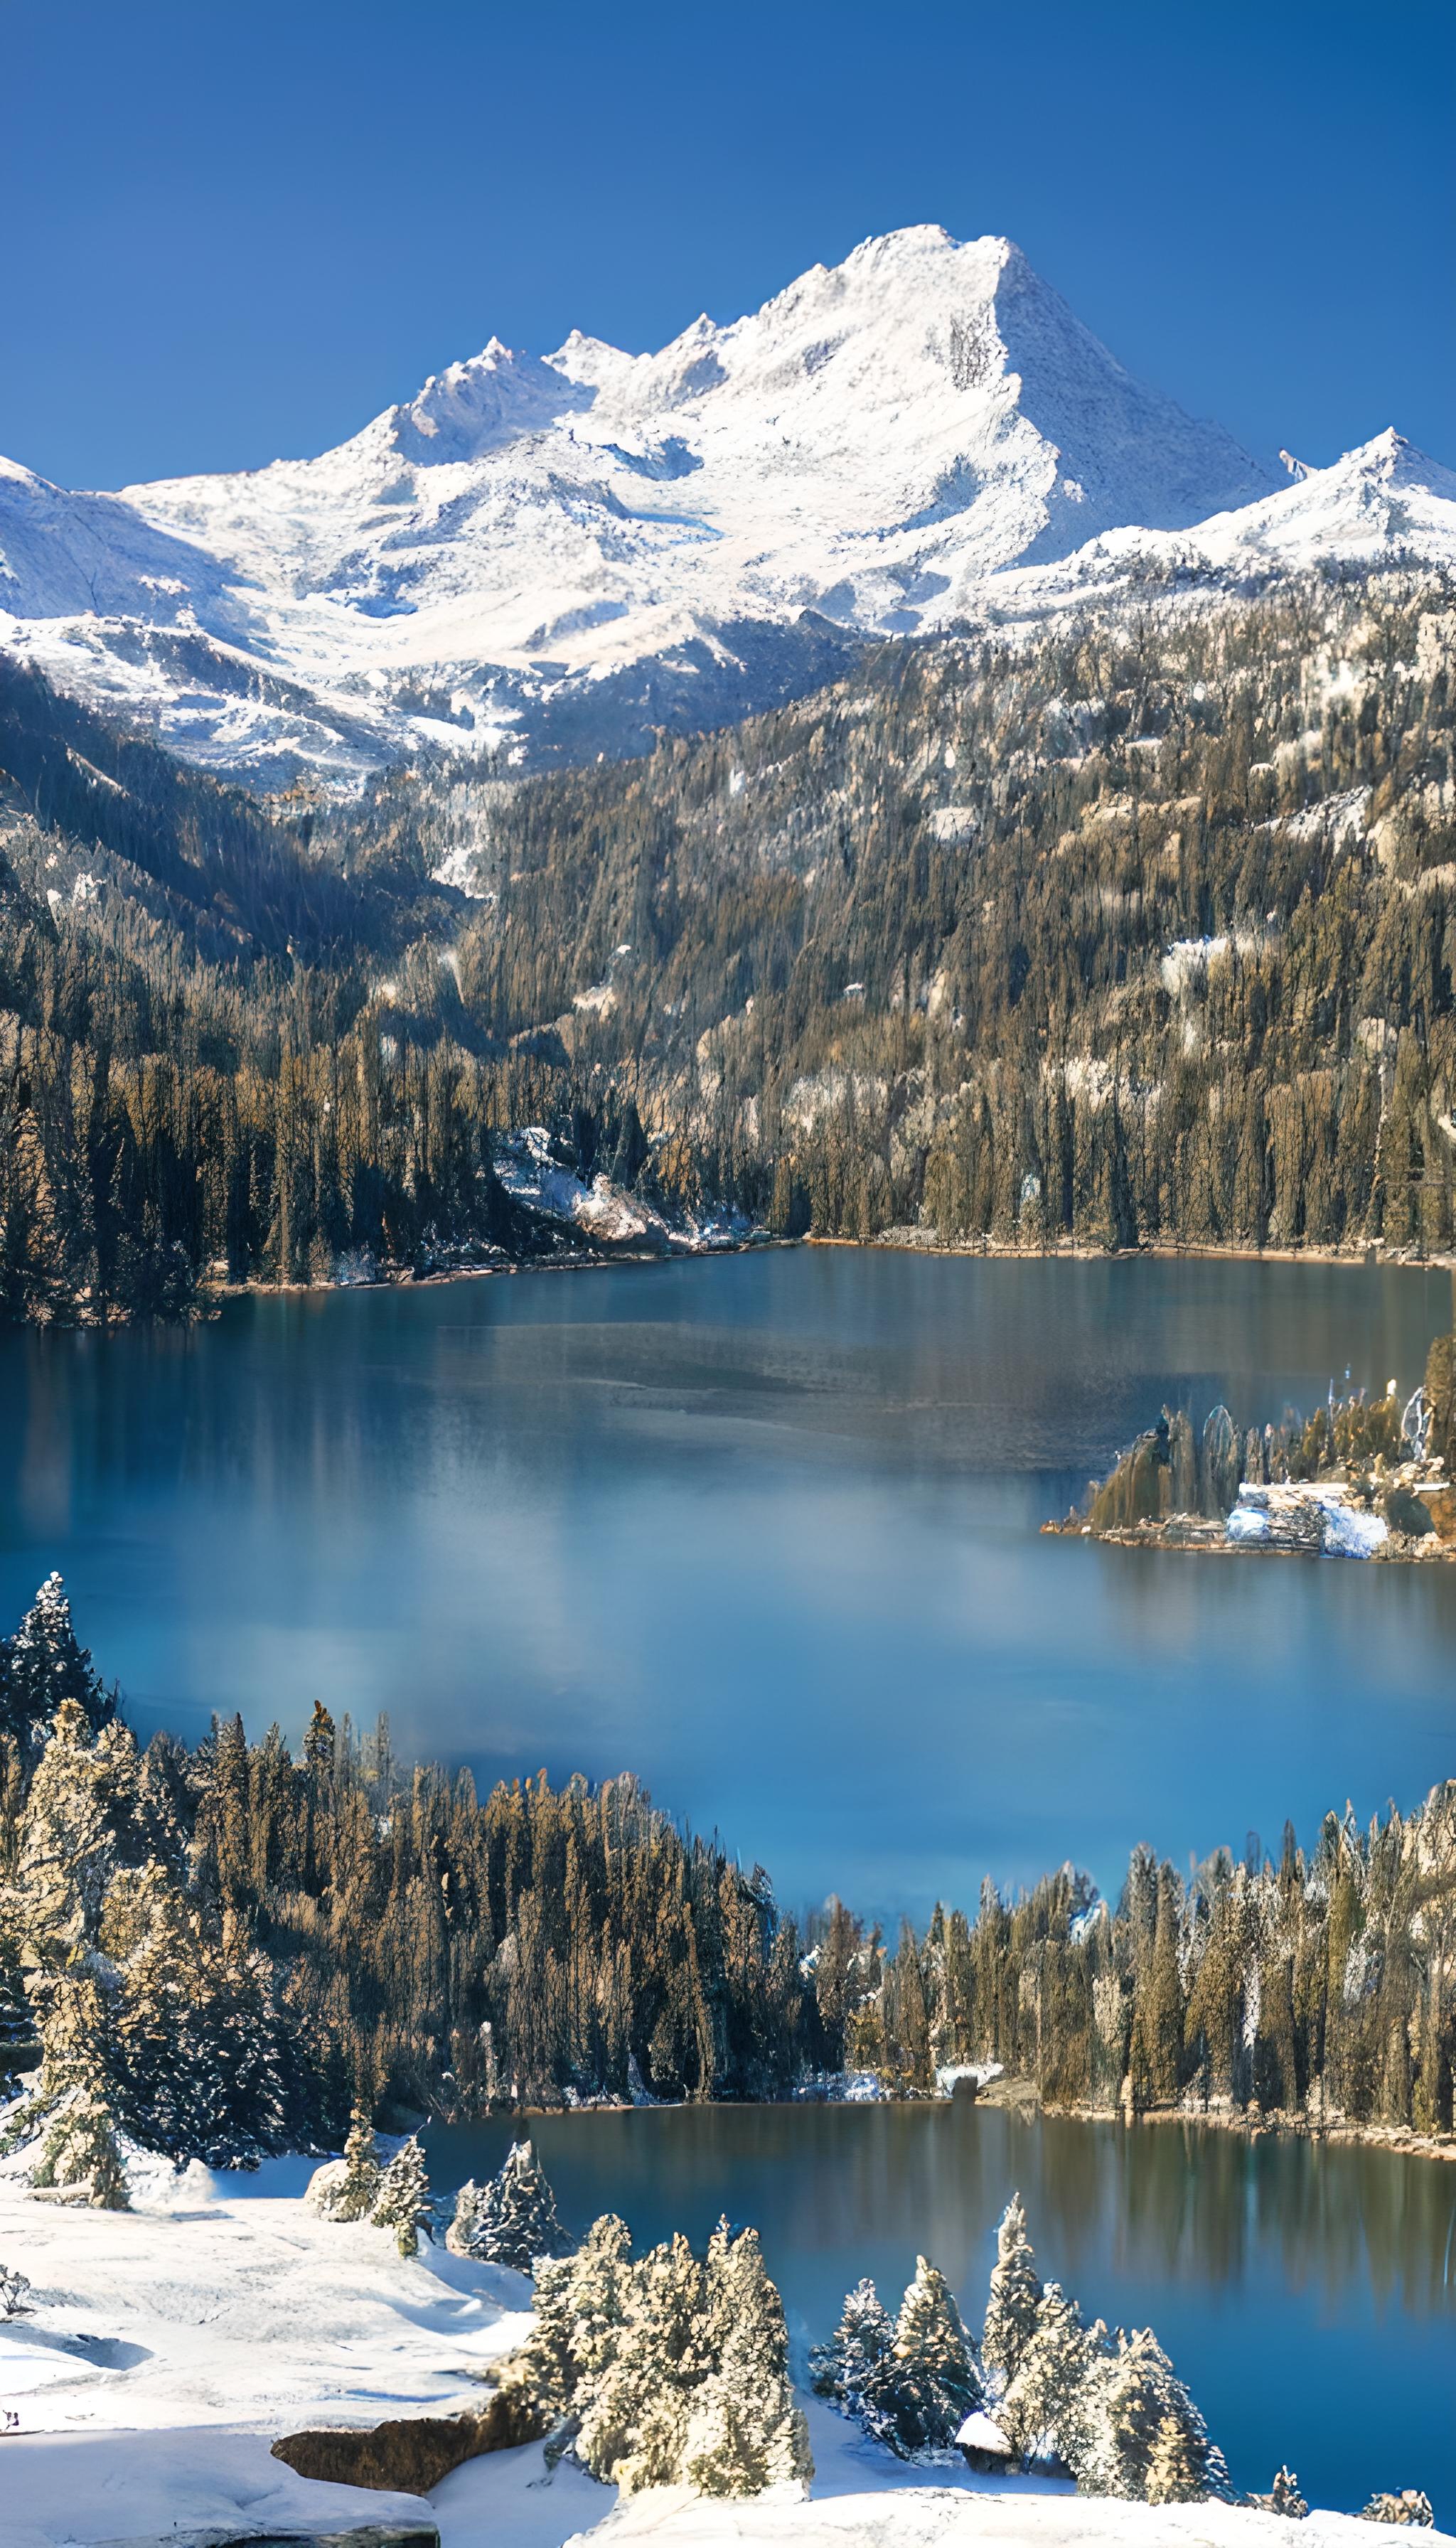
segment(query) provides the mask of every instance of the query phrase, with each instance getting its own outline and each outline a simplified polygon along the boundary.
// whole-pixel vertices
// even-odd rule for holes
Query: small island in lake
[[[1092,1482],[1086,1503],[1045,1530],[1138,1546],[1412,1561],[1456,1560],[1456,1334],[1435,1339],[1422,1383],[1402,1408],[1396,1382],[1380,1397],[1330,1395],[1307,1420],[1290,1410],[1279,1422],[1240,1430],[1223,1404],[1213,1409],[1198,1433],[1187,1411],[1164,1409],[1154,1425],[1139,1435],[1101,1483]]]

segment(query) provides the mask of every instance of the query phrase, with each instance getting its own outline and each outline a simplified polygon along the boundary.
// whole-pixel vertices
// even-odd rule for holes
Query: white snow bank
[[[975,2064],[951,2064],[938,2066],[935,2075],[937,2092],[951,2097],[958,2080],[972,2081],[978,2090],[1003,2073],[1003,2064],[995,2059]]]
[[[403,2260],[386,2230],[320,2222],[290,2196],[255,2191],[259,2179],[134,2158],[128,2164],[135,2208],[126,2214],[80,2211],[33,2201],[12,2177],[0,2183],[0,2257],[26,2274],[34,2287],[31,2314],[0,2325],[0,2405],[15,2404],[23,2433],[108,2426],[157,2430],[224,2423],[276,2435],[312,2423],[368,2425],[410,2412],[455,2412],[476,2401],[491,2362],[521,2338],[529,2286],[516,2275],[432,2248]],[[275,2173],[286,2182],[312,2164],[283,2160]]]
[[[209,2548],[219,2540],[336,2533],[392,2522],[427,2528],[438,2517],[420,2497],[305,2481],[272,2457],[265,2436],[193,2429],[160,2432],[93,2432],[65,2437],[21,2434],[5,2440],[3,2535],[7,2548]]]
[[[629,2500],[592,2533],[596,2548],[631,2548],[649,2540],[660,2548],[1287,2548],[1290,2526],[1278,2516],[1209,2502],[1156,2507],[1111,2500],[1038,2495],[1021,2485],[1013,2492],[964,2494],[931,2487],[803,2502],[766,2496],[748,2503],[702,2501],[672,2493],[647,2494]],[[1298,2531],[1299,2548],[1367,2548],[1370,2527],[1348,2516],[1313,2512]],[[1445,2535],[1430,2530],[1421,2537],[1434,2543]]]
[[[1312,1553],[1360,1559],[1372,1557],[1390,1538],[1388,1522],[1355,1499],[1346,1486],[1336,1480],[1305,1483],[1243,1484],[1238,1489],[1238,1499],[1226,1523],[1226,1536],[1232,1544],[1306,1548]]]

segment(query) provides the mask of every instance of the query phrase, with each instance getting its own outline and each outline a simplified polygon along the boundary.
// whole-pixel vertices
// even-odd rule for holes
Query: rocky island
[[[1224,1405],[1215,1406],[1198,1432],[1187,1410],[1164,1408],[1155,1424],[1138,1437],[1102,1482],[1092,1482],[1084,1504],[1045,1530],[1138,1546],[1410,1561],[1456,1560],[1456,1334],[1433,1341],[1422,1384],[1402,1407],[1396,1382],[1379,1397],[1329,1395],[1308,1419],[1289,1410],[1279,1421],[1240,1430]]]

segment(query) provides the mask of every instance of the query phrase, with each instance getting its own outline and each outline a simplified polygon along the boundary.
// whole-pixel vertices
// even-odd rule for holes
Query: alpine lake
[[[1164,1403],[1259,1422],[1354,1383],[1409,1392],[1453,1305],[1446,1272],[1245,1260],[995,1260],[834,1248],[773,1249],[717,1258],[353,1292],[247,1297],[194,1328],[12,1334],[0,1341],[0,1609],[13,1621],[52,1566],[64,1574],[79,1627],[142,1738],[160,1723],[195,1741],[217,1709],[299,1736],[316,1697],[363,1726],[387,1709],[397,1752],[470,1763],[478,1776],[634,1771],[666,1808],[771,1868],[780,1903],[798,1912],[834,1888],[866,1916],[923,1918],[938,1897],[972,1909],[984,1872],[1013,1887],[1071,1858],[1113,1894],[1138,1839],[1180,1863],[1292,1821],[1308,1844],[1326,1809],[1410,1807],[1456,1767],[1456,1568],[1177,1555],[1038,1536]],[[1431,2159],[1156,2123],[1130,2130],[956,2104],[685,2108],[542,2117],[532,2125],[569,2228],[614,2209],[641,2239],[707,2232],[720,2214],[758,2225],[799,2348],[829,2331],[846,2288],[866,2273],[893,2299],[925,2251],[979,2318],[1000,2209],[1021,2188],[1041,2267],[1110,2322],[1154,2325],[1245,2487],[1292,2463],[1311,2502],[1353,2510],[1374,2488],[1424,2487],[1447,2524],[1456,2516],[1456,2168]],[[428,2133],[439,2185],[500,2164],[508,2124]]]

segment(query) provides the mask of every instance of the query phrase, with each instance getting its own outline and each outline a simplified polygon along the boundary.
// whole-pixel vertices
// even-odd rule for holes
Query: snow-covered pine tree
[[[422,2148],[416,2137],[411,2135],[384,2169],[370,2219],[374,2225],[394,2230],[400,2254],[407,2257],[417,2254],[420,2229],[428,2226],[431,2210],[429,2187]]]
[[[581,2420],[575,2451],[592,2473],[617,2484],[625,2494],[681,2482],[687,2421],[693,2397],[709,2366],[705,2348],[704,2270],[681,2233],[656,2248],[630,2269],[624,2320],[609,2359],[579,2393]]]
[[[981,2402],[982,2393],[955,2298],[937,2267],[919,2256],[914,2279],[907,2288],[896,2321],[892,2349],[866,2377],[863,2419],[865,2429],[904,2459],[948,2449],[966,2414]]]
[[[54,2115],[44,2138],[41,2153],[31,2172],[31,2187],[56,2201],[99,2209],[126,2210],[131,2205],[112,2108],[103,2090],[93,2086],[81,2086],[66,2097]]]
[[[512,2144],[499,2174],[479,2193],[475,2229],[467,2251],[478,2258],[529,2273],[538,2257],[559,2255],[566,2246],[551,2188],[528,2139]]]
[[[26,1977],[39,2014],[43,2057],[36,2087],[18,2103],[7,2128],[7,2145],[42,2139],[29,2179],[33,2187],[54,2199],[112,2209],[127,2209],[129,2197],[118,2140],[113,1996],[92,1970],[80,1966],[59,1971],[40,1970]]]
[[[857,2419],[862,2413],[866,2383],[871,2372],[892,2349],[894,2327],[871,2279],[864,2279],[846,2296],[841,2319],[832,2339],[810,2352],[811,2385],[817,2395],[832,2400],[843,2413]]]
[[[1297,2475],[1288,2466],[1281,2466],[1273,2479],[1268,2507],[1275,2513],[1289,2518],[1302,2519],[1308,2516],[1308,2504],[1301,2492]]]
[[[39,1757],[47,1724],[65,1700],[79,1706],[91,1736],[116,1716],[115,1694],[107,1692],[87,1651],[79,1647],[60,1574],[52,1573],[42,1585],[31,1607],[12,1636],[0,1642],[0,1729],[13,1733],[29,1761]]]
[[[344,2174],[331,2217],[344,2223],[362,2220],[371,2215],[381,2196],[383,2174],[370,2116],[357,2105],[352,2110],[343,2155]]]
[[[633,2279],[629,2230],[618,2218],[606,2214],[592,2225],[581,2247],[566,2258],[543,2260],[532,2294],[532,2327],[524,2343],[508,2361],[508,2377],[526,2387],[548,2412],[564,2420],[576,2415],[614,2360],[628,2322]]]
[[[1178,2471],[1189,2471],[1199,2499],[1210,2493],[1210,2444],[1203,2418],[1150,2328],[1119,2336],[1116,2351],[1107,2362],[1101,2400],[1112,2460],[1097,2490],[1132,2500],[1147,2500],[1155,2456],[1165,2471],[1173,2467],[1171,2438],[1163,2428],[1174,2425],[1183,2437],[1176,2463]]]
[[[1165,2412],[1157,2428],[1147,2472],[1145,2498],[1150,2504],[1199,2501],[1205,2496],[1203,2457],[1182,2418]]]
[[[997,2229],[997,2259],[992,2271],[981,2345],[981,2359],[987,2371],[998,2375],[1008,2384],[1015,2376],[1024,2350],[1036,2327],[1042,2287],[1028,2233],[1025,2210],[1019,2192],[1014,2194]]]
[[[335,2222],[355,2222],[369,2218],[378,2202],[383,2175],[372,2126],[367,2114],[357,2106],[353,2109],[343,2156],[323,2162],[314,2173],[306,2190],[305,2202],[319,2218]]]
[[[451,2221],[445,2234],[445,2244],[448,2251],[459,2256],[469,2256],[473,2253],[472,2242],[479,2226],[484,2189],[471,2177],[458,2189]]]
[[[806,2484],[814,2470],[805,2418],[794,2403],[788,2369],[787,2333],[780,2297],[765,2268],[757,2232],[749,2228],[734,2238],[724,2220],[711,2237],[704,2270],[707,2373],[694,2397],[680,2468],[681,2478],[702,2495],[748,2497],[774,2485]]]
[[[996,2419],[1024,2458],[1048,2449],[1075,2475],[1086,2456],[1092,2402],[1090,2395],[1102,2330],[1085,2327],[1077,2305],[1054,2281],[1043,2288],[1032,2332],[1022,2346],[1017,2368],[996,2408]]]

